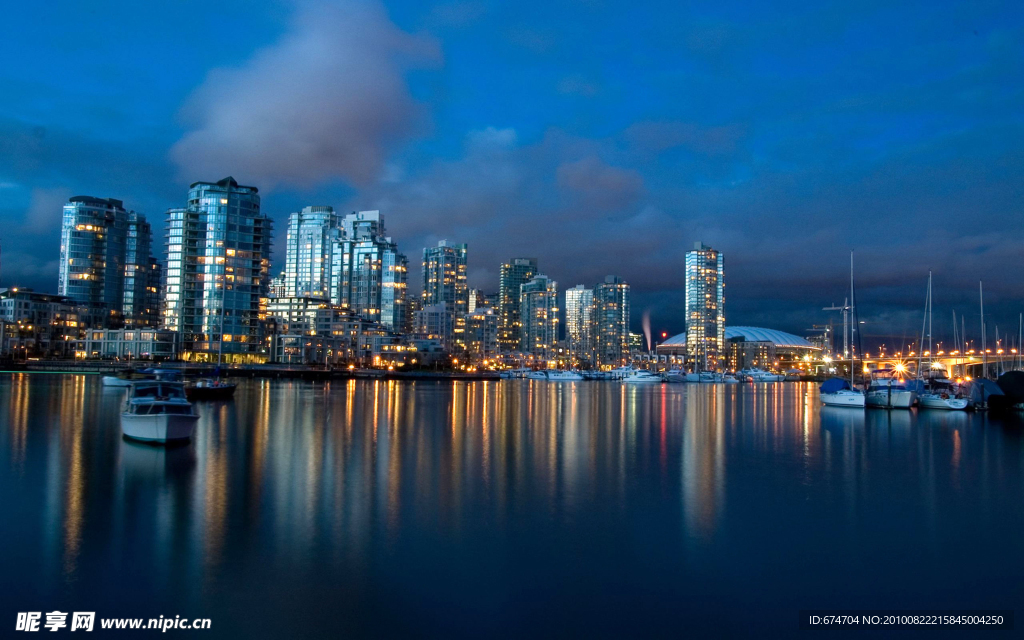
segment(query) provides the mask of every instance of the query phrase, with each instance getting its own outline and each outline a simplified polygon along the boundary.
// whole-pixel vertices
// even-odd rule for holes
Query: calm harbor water
[[[608,382],[552,383],[539,381],[447,382],[352,381],[325,383],[245,380],[233,402],[203,403],[194,442],[168,450],[122,440],[119,429],[120,390],[103,388],[97,376],[2,374],[0,378],[0,625],[13,624],[16,611],[97,611],[97,617],[210,617],[213,628],[202,637],[589,636],[611,637],[796,635],[799,609],[849,608],[1012,609],[1024,600],[1024,428],[1018,419],[951,412],[893,412],[819,408],[814,385],[624,385]]]

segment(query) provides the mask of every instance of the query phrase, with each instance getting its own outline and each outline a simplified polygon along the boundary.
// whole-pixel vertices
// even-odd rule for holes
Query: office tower
[[[565,295],[566,333],[567,346],[574,362],[590,362],[593,347],[592,340],[592,322],[594,306],[594,291],[581,284],[566,290]]]
[[[481,363],[497,356],[498,351],[497,346],[498,316],[496,310],[492,308],[480,307],[466,315],[466,348],[475,363]]]
[[[521,287],[535,276],[538,270],[537,260],[533,258],[516,258],[501,265],[498,296],[499,330],[498,340],[500,349],[504,352],[510,352],[519,349],[521,334],[521,321],[520,317],[521,303]]]
[[[333,265],[332,254],[335,244],[341,234],[341,217],[329,206],[308,206],[289,215],[286,242],[286,265],[283,273],[285,296],[292,297],[327,299],[331,297],[332,269]]]
[[[167,261],[164,320],[165,327],[179,332],[183,358],[196,361],[257,362],[264,360],[259,324],[260,300],[268,292],[272,221],[260,211],[258,188],[240,185],[229,176],[215,183],[197,181],[190,186],[186,208],[168,210]]]
[[[423,285],[422,302],[424,309],[437,305],[443,305],[446,310],[445,328],[442,334],[442,343],[448,350],[464,350],[465,315],[468,311],[469,301],[469,294],[466,271],[467,267],[467,244],[450,244],[445,240],[441,240],[437,246],[424,248],[422,270]]]
[[[696,370],[715,370],[719,368],[725,355],[724,350],[725,321],[724,308],[724,261],[721,253],[697,241],[693,250],[687,252],[685,260],[685,305],[687,337],[687,350]]]
[[[125,298],[125,273],[129,215],[120,200],[95,198],[90,196],[74,196],[63,207],[58,293],[92,309],[103,310],[107,326],[116,327],[122,323]],[[145,243],[148,252],[148,239]]]
[[[615,276],[607,276],[604,281],[594,288],[593,297],[594,308],[593,317],[593,337],[596,363],[600,366],[618,367],[627,363],[630,351],[629,323],[630,319],[630,286],[620,278]]]
[[[341,236],[332,243],[330,299],[334,303],[350,309],[367,319],[380,323],[392,331],[402,332],[406,330],[408,322],[407,295],[407,280],[408,262],[406,256],[398,252],[397,244],[385,234],[384,219],[379,211],[362,211],[345,215],[341,221]]]
[[[521,286],[520,299],[520,316],[521,325],[519,351],[536,357],[546,359],[553,353],[558,336],[557,283],[544,275],[537,275]]]

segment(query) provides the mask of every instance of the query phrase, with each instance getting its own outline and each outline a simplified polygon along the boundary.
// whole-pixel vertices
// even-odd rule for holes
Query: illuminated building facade
[[[558,298],[557,283],[544,275],[537,275],[521,286],[520,301],[520,312],[521,326],[519,350],[524,353],[539,358],[547,359],[553,355],[558,337]]]
[[[330,301],[348,308],[369,320],[380,323],[392,331],[404,331],[408,324],[407,282],[408,262],[406,256],[400,253],[395,242],[385,234],[384,219],[379,211],[364,211],[345,215],[341,221],[342,229],[340,237],[332,243]]]
[[[630,286],[620,278],[615,276],[607,276],[604,281],[594,288],[593,299],[593,327],[592,331],[596,366],[617,367],[627,363],[630,352]]]
[[[501,265],[497,306],[499,314],[499,348],[504,352],[510,352],[519,348],[521,335],[521,287],[532,279],[538,273],[538,264],[536,258],[516,258]]]
[[[686,343],[695,370],[705,371],[722,369],[725,365],[724,263],[723,255],[718,251],[699,242],[685,255],[685,304],[687,339]]]
[[[260,326],[260,300],[268,293],[272,221],[260,211],[258,188],[239,185],[232,177],[215,182],[195,182],[190,187],[186,208],[168,210],[167,250],[168,254],[165,292],[164,327],[179,332],[183,359],[201,361],[258,362],[263,360]]]
[[[594,290],[580,284],[565,291],[566,340],[568,349],[574,362],[591,362],[593,353],[593,342]]]
[[[466,244],[451,244],[442,239],[437,246],[424,248],[422,267],[423,289],[422,298],[423,308],[443,306],[447,317],[443,322],[441,341],[447,349],[455,351],[465,350],[465,315],[469,310],[469,290],[467,282],[467,262],[468,248]]]
[[[329,206],[309,206],[290,214],[286,237],[286,265],[282,275],[285,295],[291,297],[306,297],[326,299],[331,298],[332,268],[334,264],[332,257],[335,244],[341,233],[341,217]]]
[[[124,209],[122,201],[114,199],[102,199],[89,196],[74,196],[63,207],[58,293],[92,309],[104,312],[103,325],[115,328],[122,324],[146,326],[154,323],[159,297],[152,289],[151,269],[154,263],[151,257],[152,236],[150,226],[143,215]]]
[[[496,357],[498,353],[498,314],[494,308],[481,307],[466,315],[466,339],[467,351],[475,362],[479,363]]]

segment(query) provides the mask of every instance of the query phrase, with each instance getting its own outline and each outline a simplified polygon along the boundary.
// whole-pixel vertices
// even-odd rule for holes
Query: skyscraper
[[[499,349],[505,352],[510,352],[519,348],[521,333],[521,322],[520,318],[521,302],[521,286],[528,282],[537,274],[538,264],[536,258],[516,258],[501,265],[498,297],[499,331],[498,335]]]
[[[289,297],[303,297],[327,299],[331,297],[332,269],[334,265],[332,254],[336,241],[341,237],[341,219],[331,206],[309,206],[290,214],[286,239],[286,265],[283,273],[285,293]]]
[[[150,225],[144,216],[131,211],[127,212],[124,267],[124,282],[122,308],[125,325],[131,327],[145,327],[159,325],[159,291],[161,271],[160,264],[151,257],[152,234]]]
[[[590,362],[592,358],[592,324],[594,305],[594,291],[581,284],[565,291],[566,335],[569,350],[575,362]]]
[[[593,338],[595,346],[595,357],[597,365],[621,366],[627,363],[630,351],[629,325],[630,319],[630,286],[617,276],[607,276],[604,281],[596,286],[593,293],[594,308],[593,317]]]
[[[527,354],[546,359],[554,352],[558,335],[558,303],[557,283],[540,273],[521,286],[520,303],[520,314],[521,326],[519,350]]]
[[[436,305],[444,305],[446,309],[445,329],[442,333],[442,342],[448,350],[465,350],[465,315],[468,311],[469,303],[469,292],[466,273],[468,248],[466,244],[450,244],[445,240],[441,240],[437,246],[424,248],[422,270],[423,285],[422,302],[424,308]]]
[[[685,303],[687,338],[687,350],[696,370],[717,370],[725,357],[724,346],[725,325],[724,302],[724,261],[721,253],[697,241],[693,250],[687,252],[685,262]]]
[[[406,256],[398,252],[397,244],[385,234],[384,218],[377,210],[350,213],[341,219],[341,236],[333,242],[330,294],[331,302],[348,308],[367,319],[381,323],[390,330],[400,332],[406,329],[408,321],[407,294],[407,280],[408,262]]]
[[[497,340],[498,318],[496,311],[492,308],[480,307],[466,315],[466,340],[467,350],[475,362],[480,363],[497,355]]]
[[[124,209],[122,201],[75,195],[63,208],[58,293],[103,314],[106,326],[119,326],[124,322],[133,325],[150,323],[145,311],[154,305],[147,297],[146,288],[151,249],[151,229],[144,216]]]
[[[164,320],[165,326],[180,333],[183,358],[191,360],[207,361],[250,362],[263,360],[259,321],[260,299],[268,291],[272,222],[260,209],[260,197],[256,187],[241,186],[229,176],[215,183],[197,181],[190,186],[186,208],[168,210],[167,248],[168,252]]]

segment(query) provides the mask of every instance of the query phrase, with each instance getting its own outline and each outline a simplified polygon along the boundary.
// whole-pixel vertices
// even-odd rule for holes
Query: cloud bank
[[[187,102],[181,113],[190,130],[171,149],[171,158],[186,178],[235,174],[248,182],[270,188],[282,184],[305,188],[336,177],[356,185],[367,184],[379,176],[388,155],[396,145],[426,126],[425,114],[409,92],[405,74],[414,69],[436,66],[440,60],[440,47],[429,37],[407,33],[394,26],[379,3],[354,0],[338,4],[301,4],[288,31],[278,42],[258,51],[240,67],[214,69]]]

